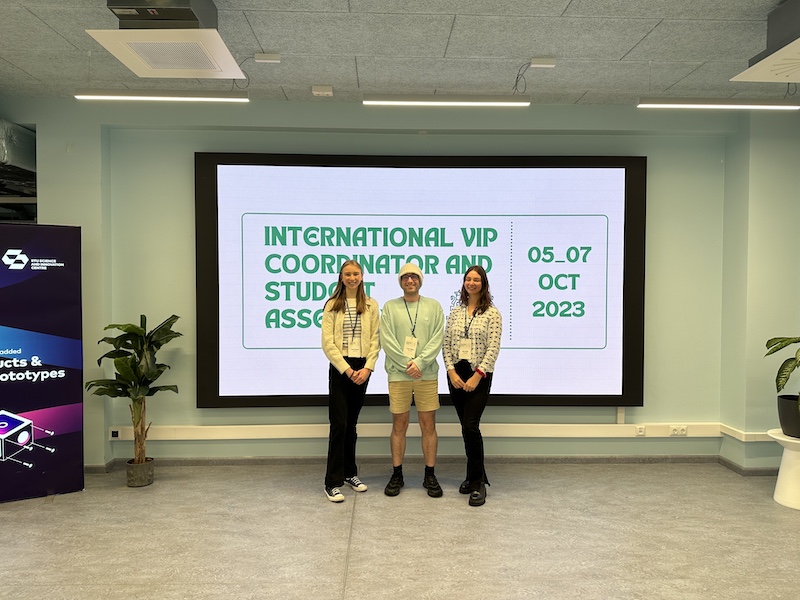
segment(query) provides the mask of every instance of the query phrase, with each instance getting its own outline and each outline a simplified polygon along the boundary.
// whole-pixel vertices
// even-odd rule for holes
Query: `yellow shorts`
[[[399,414],[409,412],[413,400],[418,412],[436,411],[440,406],[438,390],[438,380],[413,380],[409,381],[388,382],[390,413]]]

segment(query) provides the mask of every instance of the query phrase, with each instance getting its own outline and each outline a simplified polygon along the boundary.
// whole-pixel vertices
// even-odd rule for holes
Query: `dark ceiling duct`
[[[119,29],[137,29],[160,28],[174,29],[185,28],[217,28],[218,22],[217,8],[212,0],[107,0],[107,6],[120,20]]]
[[[768,15],[767,26],[767,49],[750,59],[748,66],[752,66],[798,39],[800,35],[800,0],[787,0]]]

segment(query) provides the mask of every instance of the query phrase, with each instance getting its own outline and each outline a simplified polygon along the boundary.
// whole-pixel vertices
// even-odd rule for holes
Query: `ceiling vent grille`
[[[228,50],[216,29],[145,29],[141,30],[125,29],[123,30],[86,30],[90,35],[139,77],[148,78],[199,78],[222,79],[244,79],[245,76]]]
[[[131,51],[135,53],[152,69],[187,69],[213,71],[218,70],[219,66],[205,50],[202,45],[194,42],[162,42],[158,43],[148,42],[137,42],[129,44]]]
[[[774,53],[760,60],[743,72],[731,79],[731,81],[765,82],[795,83],[800,82],[800,40],[795,40]]]
[[[86,30],[94,39],[138,76],[144,78],[184,78],[245,79],[244,75],[219,34],[217,27],[217,10],[212,0],[107,0],[107,6],[120,20],[120,30]]]

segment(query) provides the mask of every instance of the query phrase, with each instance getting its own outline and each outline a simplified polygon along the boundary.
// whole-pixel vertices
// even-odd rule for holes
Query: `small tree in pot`
[[[104,330],[115,329],[124,332],[116,337],[105,337],[97,342],[110,344],[115,348],[102,355],[97,361],[99,367],[105,357],[113,360],[116,373],[114,379],[99,379],[86,382],[86,391],[94,389],[93,395],[130,398],[130,409],[133,427],[134,441],[134,455],[133,464],[144,464],[146,460],[146,439],[150,424],[146,424],[146,398],[162,391],[178,392],[178,387],[174,385],[153,386],[153,384],[170,366],[156,362],[156,353],[161,347],[183,334],[172,330],[172,326],[180,317],[173,315],[149,332],[147,332],[145,315],[140,315],[140,325],[130,324],[109,324]]]
[[[778,395],[779,418],[783,432],[787,435],[800,438],[800,408],[797,395]],[[784,360],[778,369],[776,377],[776,389],[779,394],[786,385],[791,375],[800,365],[800,348],[793,355]],[[767,350],[766,357],[793,344],[800,343],[800,337],[777,337],[769,339],[766,343]]]

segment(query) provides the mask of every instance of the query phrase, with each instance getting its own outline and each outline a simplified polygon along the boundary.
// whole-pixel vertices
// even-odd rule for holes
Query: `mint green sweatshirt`
[[[445,321],[442,307],[439,302],[431,298],[420,296],[418,302],[405,303],[402,297],[387,301],[383,306],[380,322],[380,342],[385,355],[385,368],[390,382],[413,380],[406,373],[406,368],[409,358],[402,354],[406,337],[412,335],[412,327],[416,317],[416,323],[413,334],[418,340],[414,362],[422,372],[422,380],[437,380],[439,367],[437,359],[442,347]]]

